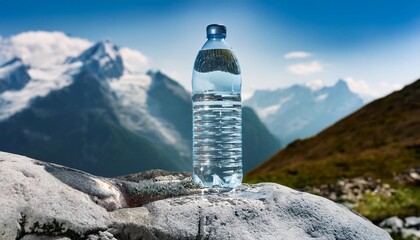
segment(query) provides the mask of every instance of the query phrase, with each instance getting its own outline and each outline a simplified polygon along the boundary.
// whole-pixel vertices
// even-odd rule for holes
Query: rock
[[[395,216],[386,219],[379,224],[379,226],[385,229],[389,229],[393,231],[394,232],[399,232],[403,227],[403,220]]]
[[[411,185],[420,186],[420,168],[411,168],[406,171],[402,173],[395,176],[394,177],[394,181],[395,181],[400,184],[406,184]]]
[[[413,229],[402,229],[401,232],[401,237],[405,239],[415,240],[420,239],[420,231]]]
[[[276,184],[268,183],[252,185],[244,184],[234,191],[226,192],[207,191],[192,184],[190,175],[183,173],[172,173],[161,171],[154,171],[112,179],[99,177],[61,166],[42,162],[16,155],[0,152],[0,239],[181,239],[391,239],[388,233],[343,206],[321,197],[298,191]]]
[[[405,218],[405,222],[404,227],[409,228],[416,228],[420,230],[420,217],[416,217],[412,216],[411,217],[407,217]]]
[[[394,235],[402,237],[404,239],[410,239],[415,240],[420,239],[420,217],[410,216],[412,217],[407,217],[403,220],[395,216],[386,219],[379,224],[379,226],[383,228],[390,233],[393,233]]]

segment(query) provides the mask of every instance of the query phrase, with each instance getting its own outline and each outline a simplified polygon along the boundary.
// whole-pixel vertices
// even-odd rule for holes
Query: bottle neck
[[[231,49],[230,45],[225,41],[225,36],[213,35],[211,36],[209,36],[207,41],[202,48],[202,50],[211,49]]]

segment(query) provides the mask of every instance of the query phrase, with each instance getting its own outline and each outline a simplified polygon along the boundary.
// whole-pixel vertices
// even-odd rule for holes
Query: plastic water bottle
[[[241,71],[237,60],[231,48],[225,40],[226,36],[226,27],[222,25],[212,24],[207,27],[207,41],[197,55],[194,66],[192,82],[193,122],[193,179],[195,183],[205,187],[209,187],[216,186],[226,188],[234,188],[240,185],[243,177],[242,166],[242,123],[241,100]]]

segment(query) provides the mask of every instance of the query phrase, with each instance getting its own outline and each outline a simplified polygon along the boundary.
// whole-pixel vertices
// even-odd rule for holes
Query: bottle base
[[[243,178],[242,174],[234,174],[230,177],[230,181],[225,181],[216,174],[211,175],[212,181],[202,181],[197,175],[193,174],[193,180],[196,184],[201,186],[202,187],[208,188],[215,187],[232,189],[236,188],[240,186],[242,182],[242,178]]]

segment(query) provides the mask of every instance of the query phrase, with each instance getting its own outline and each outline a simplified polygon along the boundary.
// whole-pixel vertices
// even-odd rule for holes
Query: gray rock
[[[21,156],[0,152],[0,239],[34,239],[34,235],[47,239],[227,239],[392,239],[387,232],[377,227],[367,220],[344,207],[324,198],[294,190],[277,184],[267,183],[252,185],[245,184],[234,191],[226,192],[213,192],[198,188],[192,184],[190,176],[184,173],[171,173],[155,171],[113,179],[98,177],[76,170],[27,158]]]
[[[378,225],[383,228],[390,233],[391,233],[404,239],[410,239],[415,240],[420,239],[420,217],[410,216],[412,217],[407,217],[403,220],[395,216],[388,218],[383,221]]]
[[[388,229],[393,231],[394,232],[398,232],[402,229],[404,224],[403,220],[395,216],[393,217],[391,217],[384,220],[379,224],[379,226],[385,229]]]
[[[404,227],[409,228],[416,228],[420,229],[420,217],[416,217],[412,216],[411,217],[407,217],[405,218],[405,222]]]
[[[415,229],[409,229],[403,228],[405,229],[401,229],[401,237],[405,239],[416,240],[420,239],[420,231],[419,231]]]

